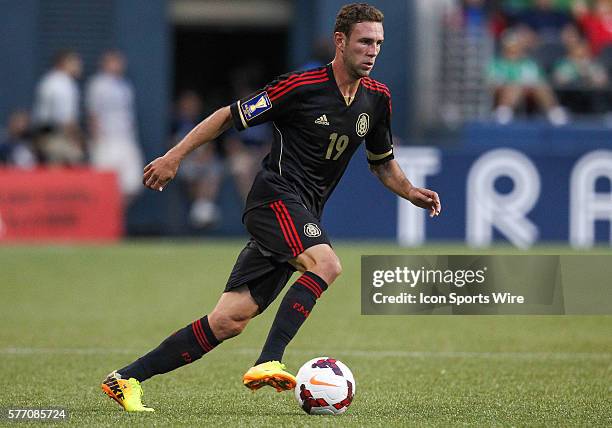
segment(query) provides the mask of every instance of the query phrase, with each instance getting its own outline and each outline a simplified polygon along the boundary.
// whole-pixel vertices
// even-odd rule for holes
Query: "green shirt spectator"
[[[604,88],[608,83],[609,79],[605,67],[594,59],[588,46],[585,42],[580,42],[571,47],[566,58],[558,61],[553,71],[553,78],[556,85],[561,86],[569,86],[589,88]]]
[[[532,85],[541,83],[543,76],[539,67],[533,60],[526,58],[506,59],[508,58],[496,58],[491,63],[489,67],[488,74],[489,81],[496,85],[504,85],[508,84],[523,85]]]

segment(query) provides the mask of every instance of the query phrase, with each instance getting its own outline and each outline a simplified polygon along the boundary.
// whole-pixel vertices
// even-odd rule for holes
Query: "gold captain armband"
[[[377,161],[385,158],[393,153],[393,149],[381,154],[376,154],[366,150],[366,152],[368,160],[373,161]]]

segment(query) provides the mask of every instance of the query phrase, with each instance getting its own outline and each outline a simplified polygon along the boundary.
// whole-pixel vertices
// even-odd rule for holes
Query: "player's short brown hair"
[[[343,6],[339,11],[336,17],[334,32],[342,32],[349,38],[354,24],[362,22],[378,22],[382,23],[384,19],[384,16],[382,12],[373,6],[366,3],[351,3]]]

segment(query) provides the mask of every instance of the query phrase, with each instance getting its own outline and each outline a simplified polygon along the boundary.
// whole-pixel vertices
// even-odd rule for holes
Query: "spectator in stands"
[[[564,47],[566,52],[570,51],[574,46],[581,44],[585,41],[579,29],[576,25],[572,24],[565,27],[562,31],[560,37],[561,37],[561,41]]]
[[[126,62],[122,52],[111,50],[104,53],[101,57],[99,65],[99,70],[88,82],[86,88],[86,109],[88,117],[90,140],[90,152],[92,165],[101,170],[110,170],[116,172],[120,190],[123,196],[124,206],[128,206],[142,189],[142,173],[144,166],[143,157],[137,139],[136,113],[134,103],[134,91],[132,86],[125,76]]]
[[[558,62],[553,73],[553,80],[556,86],[566,87],[570,86],[575,88],[594,89],[601,89],[606,87],[608,83],[608,77],[607,70],[598,62],[593,57],[589,46],[585,41],[571,46],[566,57]]]
[[[497,7],[489,2],[482,0],[463,0],[459,10],[454,5],[446,17],[446,25],[454,30],[463,30],[466,34],[479,37],[491,34],[496,40],[506,27],[507,23],[505,18]]]
[[[590,44],[592,51],[595,55],[599,55],[606,46],[612,45],[612,0],[596,0],[592,11],[584,0],[577,0],[574,4],[573,11],[576,19],[586,36]]]
[[[588,43],[583,41],[570,45],[567,56],[557,63],[553,71],[553,81],[557,89],[558,96],[563,100],[564,104],[574,112],[587,113],[605,113],[609,108],[609,92],[604,90],[608,87],[609,77],[606,68],[593,57]]]
[[[79,115],[80,93],[77,82],[82,72],[82,64],[80,56],[75,51],[61,51],[55,57],[52,69],[44,75],[37,86],[33,114],[34,123],[39,132],[38,149],[43,161],[50,164],[63,164],[72,165],[80,163],[85,159],[82,135],[79,125]]]
[[[220,211],[215,201],[220,187],[223,175],[223,167],[215,151],[215,145],[207,144],[197,149],[184,160],[178,174],[180,179],[186,184],[191,204],[189,215],[190,223],[194,227],[203,229],[213,227],[220,219]],[[177,143],[203,119],[203,108],[202,101],[198,94],[192,91],[184,91],[177,100],[175,118],[173,125],[173,144]]]
[[[568,119],[567,114],[564,109],[560,107],[552,90],[543,75],[538,65],[532,60],[526,56],[526,43],[517,32],[509,32],[502,37],[502,55],[495,58],[489,66],[488,77],[497,98],[497,107],[494,113],[496,120],[502,124],[507,124],[513,120],[515,110],[527,99],[533,100],[539,108],[545,111],[550,122],[555,125],[562,125],[567,123]]]
[[[0,165],[15,166],[21,168],[33,168],[36,164],[36,160],[31,147],[29,124],[30,119],[28,113],[24,111],[15,111],[9,117],[6,132],[0,139]]]

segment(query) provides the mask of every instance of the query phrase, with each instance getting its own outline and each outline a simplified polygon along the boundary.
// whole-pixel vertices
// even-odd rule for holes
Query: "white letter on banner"
[[[429,175],[434,175],[438,173],[440,169],[440,154],[439,150],[431,148],[399,148],[395,150],[395,157],[400,166],[415,187],[426,187],[426,177]],[[417,246],[425,242],[425,217],[426,211],[415,207],[408,201],[402,198],[398,198],[398,211],[397,238],[400,245],[407,246]]]
[[[468,174],[466,194],[467,226],[467,241],[469,245],[480,247],[490,245],[493,237],[493,227],[497,228],[511,243],[520,248],[528,248],[536,241],[538,234],[538,229],[526,216],[535,204],[540,194],[540,178],[538,172],[530,159],[519,151],[504,148],[489,151],[474,162]],[[508,176],[513,182],[513,190],[506,194],[499,194],[494,187],[497,178]]]
[[[596,150],[585,155],[577,161],[571,173],[570,186],[570,229],[569,233],[571,246],[586,248],[593,246],[595,241],[595,220],[605,220],[610,222],[610,238],[612,243],[612,193],[597,193],[595,189],[596,181],[600,178],[607,178],[612,184],[612,151],[606,150]]]

